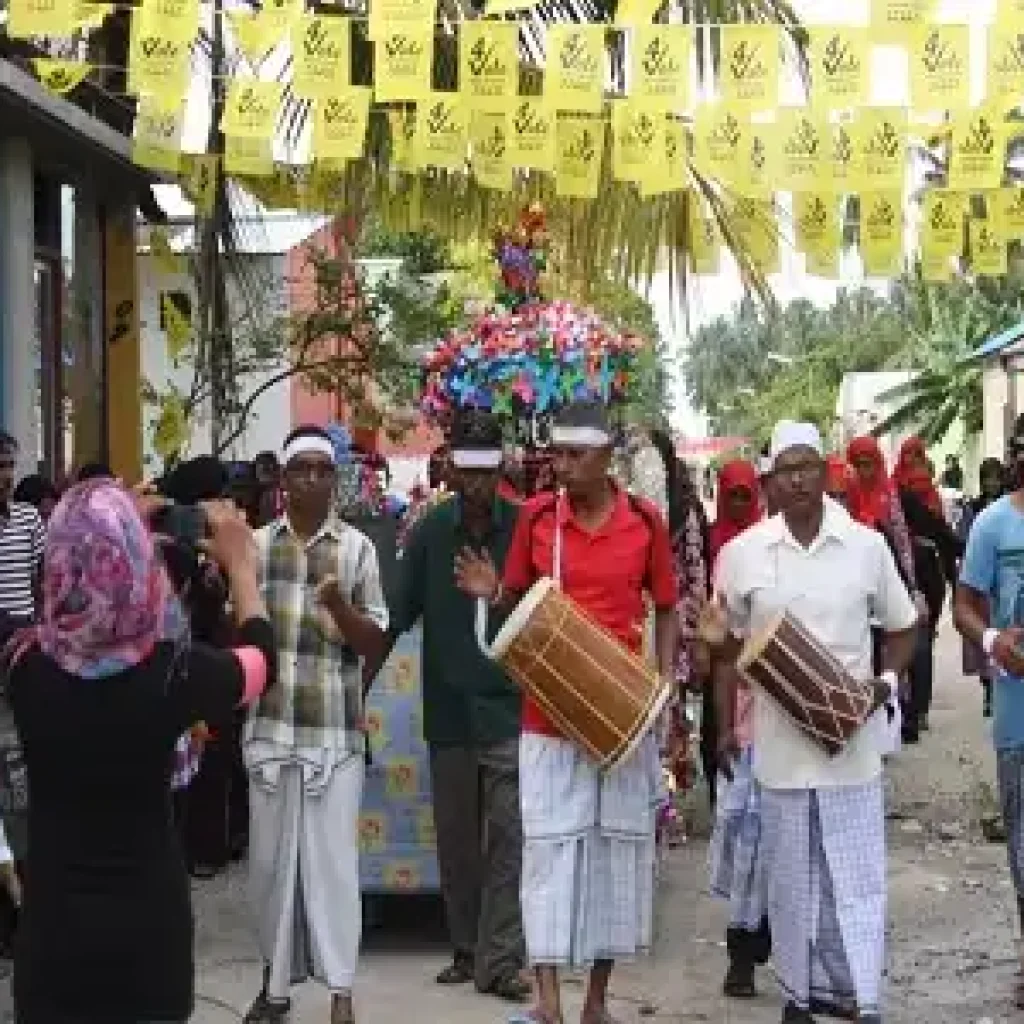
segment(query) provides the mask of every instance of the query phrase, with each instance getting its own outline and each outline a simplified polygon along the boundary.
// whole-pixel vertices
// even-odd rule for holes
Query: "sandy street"
[[[1014,970],[1012,898],[1003,846],[987,844],[980,836],[978,818],[991,804],[992,763],[977,683],[960,678],[958,640],[947,625],[941,639],[932,730],[919,746],[904,751],[890,769],[890,924],[887,1024],[971,1024],[1024,1021],[1024,1012],[1014,1015],[1009,1002]],[[780,1005],[768,969],[762,972],[760,998],[751,1003],[729,1003],[718,994],[724,966],[722,909],[705,895],[706,840],[697,838],[667,855],[659,899],[659,938],[653,958],[621,970],[613,980],[616,1016],[624,1024],[643,1021],[772,1024],[780,1019]],[[418,901],[400,901],[385,909],[385,922],[369,934],[357,992],[360,1024],[488,1024],[505,1020],[505,1006],[466,989],[454,992],[439,988],[431,979],[447,958],[436,908]],[[196,885],[198,984],[197,1024],[223,1024],[239,1020],[258,985],[259,970],[249,932],[243,872],[237,869],[225,878]],[[307,985],[298,993],[292,1020],[298,1024],[327,1024],[327,995]],[[566,985],[570,1011],[579,1011],[579,983],[571,978]]]

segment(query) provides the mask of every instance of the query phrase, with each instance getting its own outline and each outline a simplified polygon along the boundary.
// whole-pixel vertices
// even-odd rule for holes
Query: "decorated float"
[[[493,411],[504,423],[509,449],[516,453],[515,490],[524,498],[554,485],[547,453],[550,418],[561,406],[579,400],[596,401],[621,409],[638,374],[644,339],[608,325],[593,311],[569,302],[545,300],[544,285],[548,267],[548,241],[543,208],[535,204],[524,210],[517,224],[496,231],[493,254],[501,275],[494,304],[437,342],[424,359],[421,410],[427,420],[445,430],[458,409],[475,408]],[[373,761],[367,771],[361,828],[363,889],[365,893],[426,892],[438,890],[427,749],[422,734],[420,635],[418,628],[401,639],[373,688],[366,713]],[[412,522],[434,503],[449,497],[444,491],[413,495],[403,522],[370,499],[365,467],[350,458],[342,514],[368,532],[378,545],[386,587],[391,585],[402,539]]]

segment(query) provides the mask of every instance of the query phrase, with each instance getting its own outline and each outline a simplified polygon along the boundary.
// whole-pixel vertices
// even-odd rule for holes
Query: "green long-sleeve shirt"
[[[421,617],[423,621],[422,671],[424,735],[428,743],[440,746],[487,746],[519,735],[522,691],[480,649],[475,636],[475,602],[456,587],[453,562],[459,549],[472,542],[462,522],[460,500],[456,498],[438,504],[414,527],[398,565],[397,582],[390,604],[390,628],[396,635],[410,630]],[[496,497],[492,527],[482,544],[501,571],[519,511],[515,505]],[[492,613],[491,632],[501,626]]]

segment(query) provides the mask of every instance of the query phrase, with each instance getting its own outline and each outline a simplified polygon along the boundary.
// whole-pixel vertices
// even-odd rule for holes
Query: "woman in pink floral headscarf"
[[[228,578],[242,647],[224,651],[189,641],[179,619],[168,578],[134,495],[111,481],[92,481],[72,487],[54,510],[45,541],[40,623],[16,635],[7,651],[7,690],[25,757],[30,792],[27,873],[15,964],[14,990],[20,1021],[59,1024],[81,1021],[186,1021],[193,1009],[192,928],[188,878],[171,814],[170,780],[176,740],[197,720],[220,720],[264,690],[275,655],[273,637],[257,586],[255,545],[241,515],[220,504],[209,505],[207,553],[221,565]]]

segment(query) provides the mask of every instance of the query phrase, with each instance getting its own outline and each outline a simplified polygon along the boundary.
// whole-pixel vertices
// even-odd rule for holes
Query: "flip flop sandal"
[[[553,1021],[549,1018],[544,1016],[537,1009],[532,1009],[514,1013],[510,1017],[506,1018],[506,1024],[564,1024],[561,1017]]]
[[[585,1018],[581,1016],[581,1024],[621,1024],[616,1018],[612,1017],[608,1010],[605,1009],[600,1012],[599,1016],[595,1017]]]
[[[485,988],[481,990],[482,992],[510,1002],[525,1002],[530,998],[532,991],[532,986],[516,975],[511,975],[498,978]]]
[[[436,983],[443,985],[457,985],[466,983],[474,979],[474,969],[471,963],[458,960],[443,969],[436,977]]]

